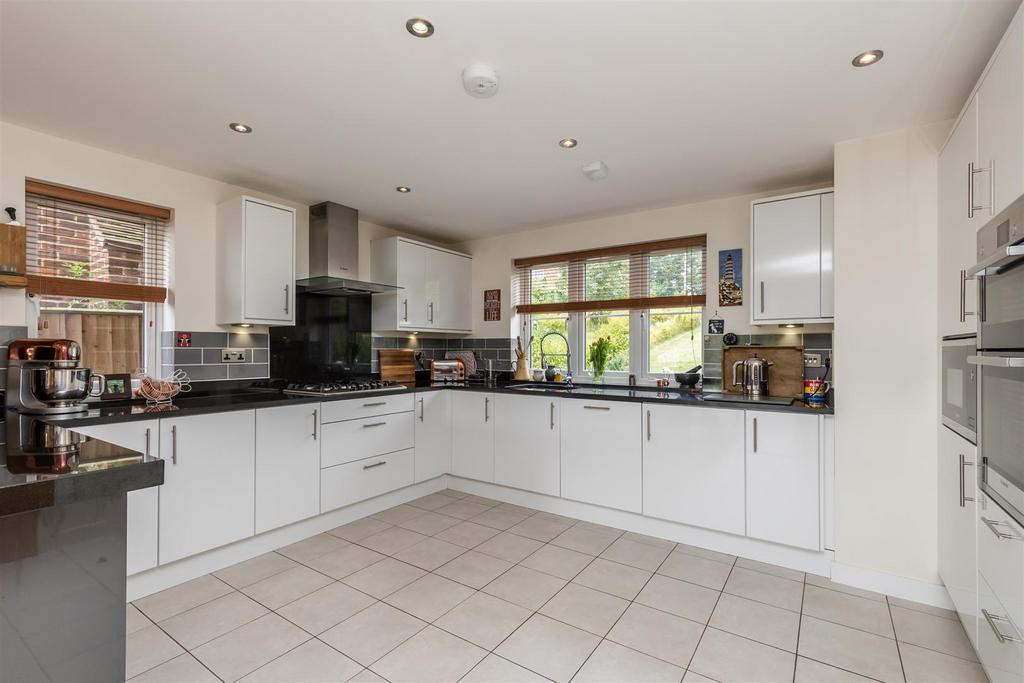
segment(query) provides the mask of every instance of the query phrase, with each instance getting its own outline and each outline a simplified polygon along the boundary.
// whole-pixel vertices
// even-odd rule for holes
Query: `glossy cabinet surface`
[[[939,426],[938,479],[938,564],[939,574],[948,591],[972,644],[977,642],[977,600],[977,519],[976,446],[947,428]]]
[[[255,533],[260,533],[311,517],[320,512],[320,438],[322,429],[319,424],[320,404],[304,404],[261,409],[256,411],[255,466]]]
[[[494,482],[495,426],[495,395],[490,393],[462,392],[452,392],[452,455],[451,472],[456,475],[487,482]]]
[[[524,396],[495,394],[494,450],[494,483],[553,496],[559,495],[560,485],[560,410],[559,401],[552,397]]]
[[[979,205],[987,207],[981,211],[988,218],[999,213],[1024,192],[1024,22],[1019,11],[1006,33],[1002,43],[994,57],[977,92],[978,106],[978,137],[977,160],[981,167],[987,169],[989,193],[977,197]]]
[[[641,404],[595,400],[562,399],[560,408],[561,424],[561,495],[565,498],[638,513],[642,512],[642,471]]]
[[[451,470],[452,448],[452,396],[450,391],[420,392],[415,396],[413,424],[415,445],[415,482],[421,482],[445,474]]]

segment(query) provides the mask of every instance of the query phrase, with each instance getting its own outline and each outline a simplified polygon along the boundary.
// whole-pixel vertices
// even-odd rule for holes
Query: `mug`
[[[536,382],[540,382],[544,380],[544,370],[539,368],[532,369],[532,379]]]
[[[826,396],[830,388],[830,383],[824,380],[818,379],[806,379],[804,382],[804,402],[810,405],[824,405]]]

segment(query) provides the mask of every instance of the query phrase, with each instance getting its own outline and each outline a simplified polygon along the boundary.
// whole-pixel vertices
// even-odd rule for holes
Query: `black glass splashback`
[[[292,327],[270,327],[270,374],[275,379],[284,379],[294,382],[323,382],[371,372],[371,295],[354,295],[341,297],[325,296],[298,292],[296,296],[296,325]]]

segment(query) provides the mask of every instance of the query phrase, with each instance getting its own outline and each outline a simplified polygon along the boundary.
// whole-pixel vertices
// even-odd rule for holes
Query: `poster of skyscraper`
[[[741,306],[743,301],[742,276],[742,249],[723,250],[719,251],[719,306]]]

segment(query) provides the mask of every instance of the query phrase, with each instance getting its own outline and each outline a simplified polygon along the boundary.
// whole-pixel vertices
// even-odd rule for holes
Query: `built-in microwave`
[[[990,351],[1024,349],[1024,195],[977,231],[977,264],[969,273],[978,281],[978,349]]]
[[[968,362],[968,358],[976,355],[976,337],[972,334],[943,337],[941,351],[941,374],[942,424],[972,442],[976,444],[977,418],[977,367]]]

